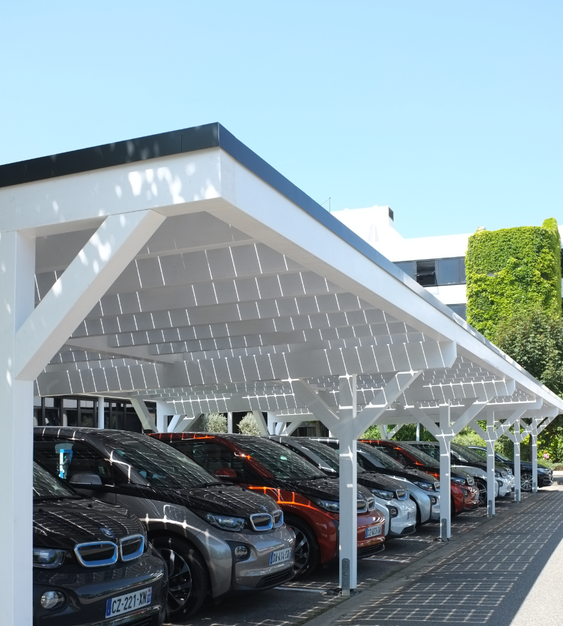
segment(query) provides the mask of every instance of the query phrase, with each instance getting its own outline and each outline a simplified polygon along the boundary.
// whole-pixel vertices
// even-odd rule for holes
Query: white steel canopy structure
[[[202,413],[252,410],[269,413],[271,427],[287,433],[300,421],[319,418],[341,442],[341,564],[346,563],[340,585],[345,593],[356,586],[355,523],[356,481],[355,442],[368,426],[420,422],[442,443],[442,537],[449,538],[449,440],[467,424],[476,428],[492,447],[499,434],[510,434],[517,446],[528,433],[534,438],[563,408],[563,402],[468,325],[216,123],[200,127],[0,167],[0,293],[2,304],[0,358],[3,370],[0,383],[4,452],[1,458],[5,514],[0,524],[5,569],[13,574],[0,588],[0,601],[12,624],[31,624],[31,508],[32,412],[34,395],[82,394],[131,399],[146,427],[156,428],[143,401],[157,401],[160,414],[177,416],[172,426],[181,430]],[[476,420],[486,420],[486,433]]]

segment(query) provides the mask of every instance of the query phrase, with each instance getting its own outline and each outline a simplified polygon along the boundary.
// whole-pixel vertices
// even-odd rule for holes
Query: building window
[[[419,261],[404,261],[395,263],[396,266],[424,287],[433,286],[461,284],[466,284],[465,269],[465,257],[456,257],[454,258],[421,260]]]
[[[426,260],[424,261],[416,261],[416,274],[415,278],[418,283],[424,287],[437,285],[436,266],[436,262],[433,260]]]
[[[458,315],[464,319],[466,319],[466,305],[467,304],[464,303],[460,304],[454,304],[448,305],[449,308]]]
[[[466,280],[465,275],[465,261],[464,257],[441,259],[436,261],[437,269],[437,285],[461,284],[465,284]]]

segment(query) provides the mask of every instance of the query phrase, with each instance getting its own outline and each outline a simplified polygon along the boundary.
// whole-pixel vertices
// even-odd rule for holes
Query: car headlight
[[[451,477],[451,481],[454,482],[459,485],[473,484],[473,479],[471,479],[471,483],[469,478],[467,479],[459,477]]]
[[[321,499],[317,499],[313,501],[322,508],[330,512],[335,513],[339,512],[339,501],[333,501]],[[366,507],[367,509],[367,502]]]
[[[33,566],[42,568],[53,569],[59,567],[64,562],[65,556],[65,550],[58,549],[38,548],[33,548]]]
[[[431,483],[426,482],[422,481],[413,481],[414,484],[423,489],[427,491],[432,491],[434,488],[433,484]]]
[[[381,499],[389,500],[393,499],[394,495],[393,491],[389,491],[381,489],[371,489],[372,493],[376,496],[383,498]]]
[[[227,515],[223,515],[207,513],[204,518],[211,524],[220,529],[234,532],[241,531],[245,526],[245,519],[243,518]]]

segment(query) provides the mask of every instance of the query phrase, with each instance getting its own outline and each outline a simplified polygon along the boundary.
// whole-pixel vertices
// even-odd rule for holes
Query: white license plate
[[[122,614],[147,606],[151,604],[152,590],[152,586],[132,593],[126,594],[107,600],[106,607],[106,613],[105,617],[107,618]]]
[[[371,526],[366,528],[365,537],[368,538],[376,536],[381,534],[382,532],[382,526],[380,525],[374,525],[376,526]]]
[[[270,554],[270,565],[275,565],[275,564],[289,560],[291,558],[292,550],[291,548],[275,551]]]

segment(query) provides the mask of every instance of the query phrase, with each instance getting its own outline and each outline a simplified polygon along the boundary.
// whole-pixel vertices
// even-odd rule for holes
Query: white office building
[[[333,211],[332,214],[353,231],[459,315],[465,319],[466,299],[465,258],[469,238],[472,233],[405,239],[395,228],[393,211],[387,206],[375,206],[368,208]],[[563,227],[559,226],[559,229],[563,239]]]

